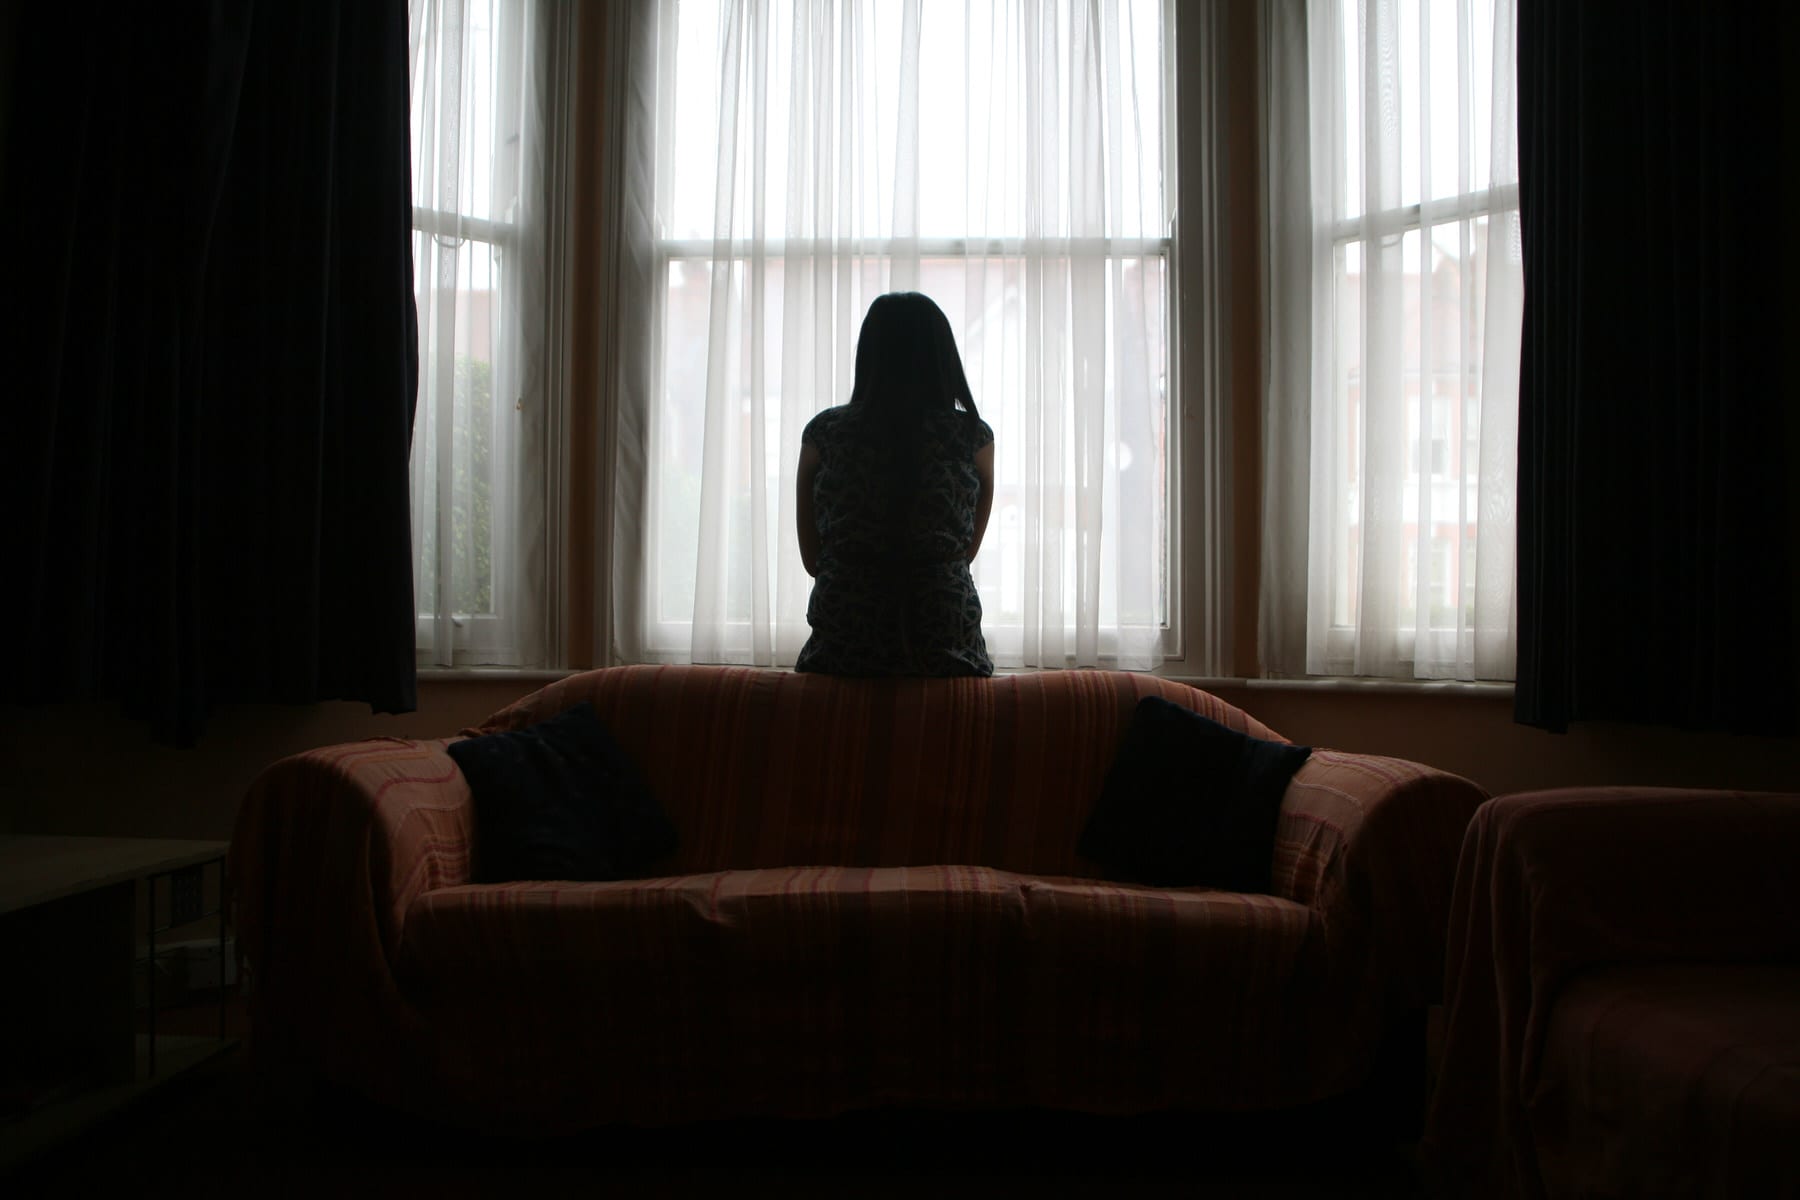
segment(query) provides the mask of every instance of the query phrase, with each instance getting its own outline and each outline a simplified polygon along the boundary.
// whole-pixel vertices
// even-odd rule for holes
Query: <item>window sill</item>
[[[1322,677],[1299,679],[1278,679],[1215,677],[1168,674],[1161,677],[1205,690],[1234,689],[1400,695],[1456,695],[1496,699],[1512,697],[1514,684],[1500,681],[1409,680],[1345,677]],[[467,667],[463,668],[417,668],[416,675],[420,682],[553,682],[582,672],[570,669],[527,669],[504,667]],[[1038,674],[1032,669],[1000,669],[995,675]]]
[[[1299,679],[1271,678],[1217,678],[1170,675],[1165,677],[1206,690],[1232,688],[1253,690],[1396,695],[1452,695],[1496,699],[1510,698],[1514,692],[1514,683],[1502,681],[1413,680],[1349,677],[1319,677]]]
[[[527,669],[495,666],[490,667],[438,668],[417,668],[415,673],[418,682],[493,682],[516,681],[549,683],[580,672],[566,669]]]

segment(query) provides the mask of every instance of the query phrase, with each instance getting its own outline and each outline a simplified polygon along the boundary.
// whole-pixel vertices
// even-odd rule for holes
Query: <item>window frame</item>
[[[492,311],[495,327],[489,362],[496,388],[502,375],[498,369],[513,321],[505,296],[521,285],[514,261],[522,246],[522,232],[515,220],[519,190],[536,182],[518,177],[518,164],[507,160],[521,137],[521,72],[524,59],[536,59],[527,43],[541,34],[531,23],[527,0],[502,0],[494,7],[495,23],[488,35],[493,41],[496,69],[485,77],[492,93],[485,100],[494,132],[491,177],[510,179],[515,202],[499,217],[481,217],[414,203],[410,212],[413,235],[429,243],[485,246],[492,257]],[[515,513],[517,502],[510,488],[497,486],[490,475],[489,524],[490,611],[447,614],[452,623],[451,664],[435,661],[438,613],[423,611],[415,594],[415,663],[419,669],[455,669],[466,666],[518,664],[522,661],[519,613],[508,611],[517,598],[506,582],[513,578],[522,551]],[[490,393],[490,472],[505,461],[516,459],[519,431],[504,417],[514,406],[498,393]],[[421,420],[438,420],[437,411],[425,409],[425,365],[420,345],[420,403],[414,417],[414,438]],[[451,483],[439,472],[438,512],[446,512]],[[431,36],[437,27],[431,22],[421,36]]]

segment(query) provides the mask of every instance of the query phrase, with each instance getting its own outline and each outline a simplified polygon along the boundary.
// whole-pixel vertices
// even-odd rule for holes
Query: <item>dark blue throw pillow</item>
[[[1262,740],[1235,731],[1160,697],[1141,698],[1106,779],[1101,796],[1078,842],[1078,853],[1106,868],[1111,878],[1159,886],[1208,886],[1237,892],[1268,892],[1276,821],[1286,784],[1310,754],[1312,748]]]
[[[487,883],[517,880],[606,880],[626,878],[677,847],[677,831],[635,767],[599,721],[589,703],[583,701],[557,715],[520,730],[487,734],[449,744],[448,751],[469,782],[476,810],[477,840],[474,882]]]

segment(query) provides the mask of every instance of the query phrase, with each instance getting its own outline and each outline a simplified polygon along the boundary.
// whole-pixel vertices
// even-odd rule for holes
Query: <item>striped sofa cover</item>
[[[1441,983],[1446,917],[1460,837],[1485,795],[1467,780],[1406,761],[1316,749],[1283,798],[1269,896],[1106,883],[1074,848],[1139,697],[1157,694],[1259,738],[1279,735],[1205,691],[1139,673],[1074,671],[975,679],[865,681],[732,667],[629,666],[572,675],[524,698],[463,735],[522,727],[586,699],[639,767],[680,830],[681,846],[655,877],[613,882],[468,883],[476,829],[467,785],[440,740],[377,739],[288,757],[265,770],[244,799],[230,853],[240,954],[250,987],[252,1065],[265,1083],[320,1078],[428,1118],[552,1133],[614,1122],[648,1125],[737,1116],[818,1117],[881,1104],[1048,1108],[1119,1114],[1157,1109],[1246,1110],[1295,1106],[1346,1092],[1369,1074],[1385,1017],[1429,1003]]]

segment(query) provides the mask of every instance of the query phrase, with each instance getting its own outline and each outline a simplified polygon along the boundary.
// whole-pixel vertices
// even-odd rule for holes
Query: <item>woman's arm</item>
[[[820,453],[812,443],[802,443],[796,482],[796,515],[798,542],[803,565],[810,576],[816,576],[819,542],[815,518],[813,491],[814,482],[820,463]]]
[[[971,562],[975,558],[983,539],[993,503],[994,491],[994,444],[990,441],[975,454],[974,463],[979,481],[979,490],[975,516],[974,533],[967,557]]]

